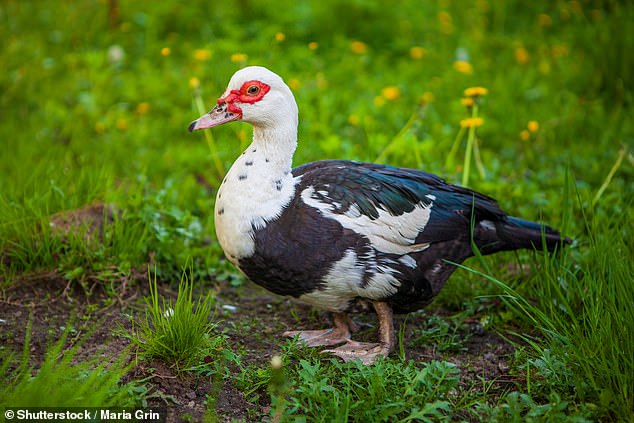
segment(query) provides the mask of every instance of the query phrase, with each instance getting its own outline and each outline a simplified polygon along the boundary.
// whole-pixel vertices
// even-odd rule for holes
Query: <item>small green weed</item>
[[[592,421],[586,417],[592,412],[585,406],[580,406],[581,410],[574,410],[570,411],[571,403],[561,398],[556,392],[552,392],[545,403],[535,401],[529,394],[521,393],[514,391],[504,397],[503,401],[495,407],[484,404],[480,404],[477,408],[480,413],[480,417],[495,422],[565,422],[584,423]]]
[[[215,254],[210,254],[210,241],[208,237],[212,231],[209,220],[200,217],[204,210],[214,209],[210,197],[197,186],[186,187],[196,193],[195,198],[187,198],[183,193],[185,186],[177,185],[169,178],[160,189],[146,189],[142,194],[130,199],[130,218],[146,228],[147,236],[144,245],[139,247],[152,257],[155,267],[154,271],[162,281],[179,278],[183,267],[189,265],[191,275],[194,280],[208,276],[219,264]],[[141,177],[143,185],[149,182]]]
[[[24,347],[21,358],[17,360],[6,351],[2,351],[2,363],[0,367],[0,378],[2,385],[0,392],[0,403],[13,407],[21,406],[56,407],[90,406],[109,407],[132,407],[141,403],[147,390],[137,382],[121,385],[120,381],[128,373],[129,367],[125,363],[129,357],[126,351],[112,362],[98,354],[84,361],[76,361],[82,340],[70,348],[65,348],[72,326],[68,324],[59,340],[47,350],[45,357],[38,369],[32,368],[30,353],[31,322],[29,322],[26,332]],[[84,340],[90,335],[84,335]],[[13,366],[18,367],[12,371]]]
[[[260,368],[244,367],[236,379],[237,385],[249,400],[257,402],[266,387],[271,397],[271,411],[274,421],[300,421],[319,422],[342,421],[358,422],[373,421],[379,422],[434,421],[447,419],[452,413],[451,403],[458,390],[459,370],[454,364],[436,361],[421,364],[387,359],[377,361],[374,366],[365,366],[359,362],[343,363],[334,359],[326,359],[315,350],[302,348],[289,340],[283,347],[281,357],[274,358],[271,366]]]
[[[471,333],[467,332],[465,327],[456,319],[450,320],[446,320],[439,316],[433,315],[426,320],[421,327],[416,329],[411,342],[411,346],[428,346],[433,345],[435,350],[439,352],[458,352],[467,350],[465,345],[471,337]]]
[[[212,335],[216,324],[209,319],[212,313],[214,300],[211,292],[195,301],[193,297],[193,284],[187,272],[183,272],[178,289],[178,295],[175,302],[160,296],[158,292],[156,274],[149,278],[150,296],[145,299],[146,307],[143,316],[132,320],[133,326],[130,331],[120,328],[120,332],[133,343],[144,357],[162,361],[171,366],[179,372],[183,371],[202,361],[204,357],[221,347],[223,338]]]
[[[357,362],[347,365],[337,364],[333,366],[325,363],[301,360],[294,370],[294,385],[292,393],[287,396],[288,406],[287,415],[292,418],[304,417],[309,421],[347,421],[360,422],[373,421],[377,422],[388,421],[434,421],[445,418],[450,413],[452,392],[458,387],[458,368],[452,363],[433,361],[419,367],[412,362],[382,360],[369,367]]]

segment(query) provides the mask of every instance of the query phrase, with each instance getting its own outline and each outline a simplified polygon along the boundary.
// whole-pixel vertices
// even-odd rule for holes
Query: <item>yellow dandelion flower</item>
[[[417,60],[419,60],[423,58],[426,53],[426,51],[423,47],[417,46],[413,46],[412,48],[411,46],[409,53],[411,58]]]
[[[363,42],[359,41],[353,41],[350,46],[352,52],[356,54],[362,54],[366,53],[368,49],[367,45]]]
[[[309,49],[314,51],[315,50],[318,48],[318,43],[313,41],[308,43],[308,47]]]
[[[532,120],[528,122],[527,127],[528,131],[529,131],[532,133],[534,133],[538,131],[539,129],[539,125],[538,121]]]
[[[490,6],[487,0],[480,0],[476,2],[476,4],[477,8],[482,12],[487,12],[490,10]]]
[[[591,10],[590,14],[593,21],[599,21],[603,20],[604,14],[604,13],[602,10],[594,9],[592,10]]]
[[[328,82],[323,73],[324,72],[318,72],[316,75],[316,79],[317,87],[321,90],[326,89],[328,86]]]
[[[194,59],[198,61],[205,61],[210,59],[211,57],[211,51],[210,51],[206,49],[198,49],[194,50],[193,55]]]
[[[472,107],[474,104],[475,103],[473,98],[471,97],[467,97],[465,98],[461,98],[461,100],[460,100],[463,105],[467,107]]]
[[[281,32],[277,32],[275,35],[275,40],[279,42],[281,42],[285,40],[286,36],[285,34]]]
[[[452,18],[450,14],[446,11],[440,11],[437,16],[439,22],[442,24],[452,23]]]
[[[548,27],[552,26],[552,18],[548,15],[543,13],[538,15],[537,19],[538,21],[538,25],[545,28]]]
[[[421,96],[419,100],[421,104],[427,104],[432,103],[435,99],[435,97],[433,93],[428,91],[425,91]]]
[[[399,88],[395,86],[389,86],[382,89],[381,93],[383,97],[384,98],[389,101],[393,101],[396,100],[400,97],[401,93]]]
[[[360,120],[358,116],[354,114],[353,114],[348,117],[348,121],[351,125],[356,126],[360,123]]]
[[[551,53],[554,58],[558,58],[563,57],[568,55],[569,51],[568,47],[566,45],[562,44],[556,44],[558,45],[554,45],[551,49]]]
[[[196,77],[191,77],[189,81],[189,86],[193,89],[197,89],[200,85],[200,80]]]
[[[300,88],[301,84],[299,80],[294,78],[292,80],[291,78],[288,82],[289,87],[293,90],[296,90]]]
[[[145,102],[142,102],[138,104],[136,108],[136,113],[139,115],[143,115],[147,113],[149,111],[150,107],[149,103]]]
[[[569,20],[571,16],[571,11],[566,8],[565,7],[560,9],[560,18],[565,21]]]
[[[460,126],[463,127],[468,128],[475,127],[473,128],[483,125],[484,121],[483,118],[477,117],[475,118],[467,118],[460,121]]]
[[[376,96],[373,101],[375,106],[380,107],[382,107],[385,103],[385,98],[381,96]]]
[[[473,73],[473,69],[472,65],[468,62],[460,60],[461,61],[455,61],[453,64],[454,69],[459,72],[465,74],[471,74]]]
[[[171,49],[168,47],[163,47],[160,52],[161,55],[164,56],[169,56],[171,53]]]
[[[98,121],[95,125],[95,132],[96,132],[99,134],[104,133],[106,128],[104,124],[105,123],[99,122]]]
[[[247,54],[241,53],[234,53],[233,55],[232,53],[230,60],[234,63],[246,62],[248,58]]]
[[[454,32],[454,28],[451,15],[448,12],[444,11],[440,11],[437,16],[439,23],[440,27],[440,31],[445,34],[450,34]]]
[[[528,141],[530,138],[530,133],[527,129],[521,131],[519,136],[522,141]]]
[[[483,87],[477,86],[475,87],[470,87],[464,90],[464,93],[465,97],[476,97],[483,96],[488,94],[488,89],[487,89]]]
[[[515,58],[518,64],[524,64],[528,63],[529,59],[529,54],[527,50],[522,46],[515,48]]]
[[[128,129],[128,122],[127,120],[123,118],[119,118],[116,122],[116,126],[118,130],[124,131]]]

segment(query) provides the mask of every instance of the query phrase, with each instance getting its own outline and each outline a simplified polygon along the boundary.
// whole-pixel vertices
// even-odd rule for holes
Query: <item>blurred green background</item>
[[[234,71],[248,64],[264,65],[282,76],[293,89],[300,108],[300,144],[294,163],[330,158],[357,159],[425,169],[455,182],[461,181],[465,143],[459,123],[470,114],[460,100],[466,87],[481,86],[489,90],[478,111],[484,123],[477,128],[480,166],[471,171],[469,186],[498,198],[510,212],[535,220],[543,214],[556,226],[565,180],[572,179],[584,203],[596,197],[622,149],[620,169],[601,193],[601,206],[594,212],[608,216],[628,209],[618,200],[632,195],[632,32],[625,30],[634,16],[633,8],[628,2],[604,1],[521,2],[517,1],[429,2],[399,1],[389,5],[367,1],[275,2],[252,1],[222,2],[140,2],[110,1],[4,1],[0,7],[0,93],[2,158],[0,162],[0,233],[4,239],[38,237],[37,223],[50,214],[97,202],[113,203],[141,231],[126,235],[114,257],[132,267],[145,261],[148,253],[159,252],[178,269],[189,256],[208,256],[208,246],[214,246],[212,214],[214,191],[224,171],[250,140],[250,127],[236,123],[207,132],[209,139],[186,131],[189,122],[215,103]],[[24,247],[18,268],[50,265],[45,251]],[[126,238],[143,239],[125,252]],[[202,273],[212,271],[215,261],[207,259]]]

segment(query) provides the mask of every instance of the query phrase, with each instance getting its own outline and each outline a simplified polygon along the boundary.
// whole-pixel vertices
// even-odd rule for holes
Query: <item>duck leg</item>
[[[395,336],[393,322],[393,313],[391,308],[387,303],[378,301],[372,302],[378,317],[378,327],[379,343],[365,343],[353,341],[348,339],[346,344],[334,349],[324,350],[323,353],[330,353],[339,357],[346,361],[352,361],[358,357],[362,363],[366,365],[372,365],[379,355],[387,357],[393,350],[395,345]]]
[[[352,321],[347,314],[335,312],[333,315],[333,319],[334,327],[332,328],[321,330],[293,331],[288,331],[283,334],[283,336],[290,337],[297,337],[310,347],[323,346],[335,346],[349,341],[351,335],[351,331],[356,331],[356,326]]]

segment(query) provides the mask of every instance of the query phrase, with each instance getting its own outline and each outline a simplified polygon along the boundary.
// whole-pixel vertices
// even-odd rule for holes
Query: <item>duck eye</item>
[[[256,85],[250,85],[247,90],[247,94],[252,96],[257,95],[260,91],[260,87]]]

